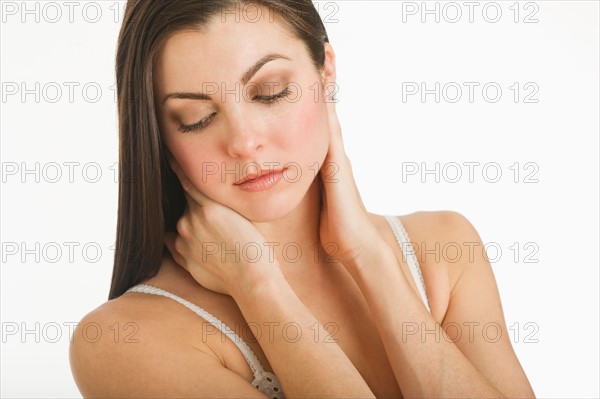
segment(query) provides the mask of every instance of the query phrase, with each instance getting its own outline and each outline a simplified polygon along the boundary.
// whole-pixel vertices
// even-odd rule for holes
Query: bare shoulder
[[[145,378],[153,369],[159,367],[158,361],[166,355],[165,349],[180,346],[181,342],[167,340],[165,334],[167,330],[157,325],[152,315],[142,303],[134,301],[125,295],[101,305],[84,316],[73,333],[69,354],[72,373],[79,389],[83,396],[135,396],[145,391],[146,385],[145,381],[153,381]],[[158,376],[159,382],[164,377]]]
[[[465,258],[460,253],[468,254],[469,248],[474,246],[473,241],[480,241],[479,235],[475,228],[465,216],[455,211],[445,210],[441,211],[421,211],[405,215],[396,216],[405,228],[418,260],[421,268],[440,268],[441,265],[446,266],[461,264]],[[371,219],[376,225],[380,231],[389,229],[388,225],[382,215],[370,214]]]
[[[433,316],[439,323],[443,320],[449,305],[451,294],[467,264],[468,256],[473,250],[474,242],[480,241],[478,233],[468,219],[458,212],[446,210],[440,211],[421,211],[409,214],[396,216],[401,222],[407,233],[422,273]],[[394,248],[398,248],[395,238],[391,232],[389,225],[382,215],[369,214],[371,220],[376,226],[386,241]]]
[[[413,241],[419,243],[433,240],[436,241],[456,241],[465,238],[471,238],[476,231],[473,226],[467,218],[459,212],[447,210],[439,211],[421,211],[405,215],[397,216],[402,222]]]
[[[222,397],[231,395],[256,397],[261,395],[249,382],[225,367],[216,353],[207,350],[208,346],[198,345],[186,331],[190,329],[180,327],[184,321],[177,315],[171,316],[173,309],[168,302],[152,295],[129,293],[105,303],[84,316],[73,333],[69,354],[72,374],[83,397],[143,397],[158,396],[165,397],[218,396]]]
[[[435,265],[443,265],[447,269],[450,293],[454,292],[459,281],[465,272],[475,267],[480,267],[487,262],[484,247],[480,236],[474,225],[465,216],[457,211],[439,211],[418,212],[400,217],[407,230],[412,232],[412,239],[416,244],[415,251],[424,268],[431,268]]]
[[[507,397],[535,397],[534,393],[511,345],[497,285],[491,265],[486,256],[480,236],[474,226],[465,216],[453,211],[435,211],[433,212],[418,212],[406,215],[397,216],[405,228],[412,244],[422,272],[433,316],[450,336],[456,346],[475,367],[501,392]],[[371,221],[377,226],[382,236],[392,245],[397,245],[383,216],[370,214]],[[462,331],[464,326],[484,326],[488,328],[485,332],[478,331],[480,339],[471,339],[471,332]]]

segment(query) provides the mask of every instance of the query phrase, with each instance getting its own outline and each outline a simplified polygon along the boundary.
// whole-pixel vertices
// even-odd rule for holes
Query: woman
[[[356,188],[335,111],[335,56],[320,18],[310,1],[181,1],[129,1],[117,51],[120,131],[120,187],[116,255],[109,301],[85,316],[74,333],[70,361],[77,385],[84,396],[123,397],[278,397],[533,397],[533,391],[511,347],[492,270],[481,254],[451,262],[411,250],[408,235],[424,249],[452,243],[471,245],[481,240],[467,219],[454,212],[422,212],[400,217],[367,213]],[[90,338],[89,325],[101,333]]]

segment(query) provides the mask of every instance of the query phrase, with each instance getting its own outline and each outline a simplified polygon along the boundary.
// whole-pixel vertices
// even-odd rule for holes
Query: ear
[[[324,44],[325,55],[325,59],[323,69],[321,73],[321,77],[323,88],[325,91],[330,93],[330,96],[337,92],[336,79],[335,54],[333,48],[328,42]]]

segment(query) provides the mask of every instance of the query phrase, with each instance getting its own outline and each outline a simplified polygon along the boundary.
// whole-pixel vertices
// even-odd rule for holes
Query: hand
[[[325,251],[348,267],[356,262],[360,254],[376,240],[381,239],[376,228],[369,219],[368,214],[358,191],[352,172],[351,164],[344,150],[341,129],[335,109],[335,102],[325,99],[329,123],[330,140],[328,152],[319,174],[323,204],[321,209],[320,224],[320,241]]]
[[[275,265],[270,265],[260,260],[251,259],[251,263],[245,260],[239,251],[248,243],[254,243],[262,248],[266,239],[251,222],[232,209],[210,199],[193,186],[175,159],[169,155],[169,164],[178,177],[183,188],[187,203],[186,209],[177,223],[177,234],[172,232],[165,233],[165,242],[174,260],[192,275],[199,284],[213,291],[232,296],[239,291],[244,278],[260,273],[259,278],[269,275]],[[223,254],[224,249],[231,250],[240,247],[236,254]]]

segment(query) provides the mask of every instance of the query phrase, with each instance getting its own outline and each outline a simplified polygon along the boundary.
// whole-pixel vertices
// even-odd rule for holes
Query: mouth
[[[268,190],[277,184],[283,177],[284,172],[287,168],[272,170],[260,170],[257,172],[248,174],[237,182],[233,184],[245,191],[255,192]]]

